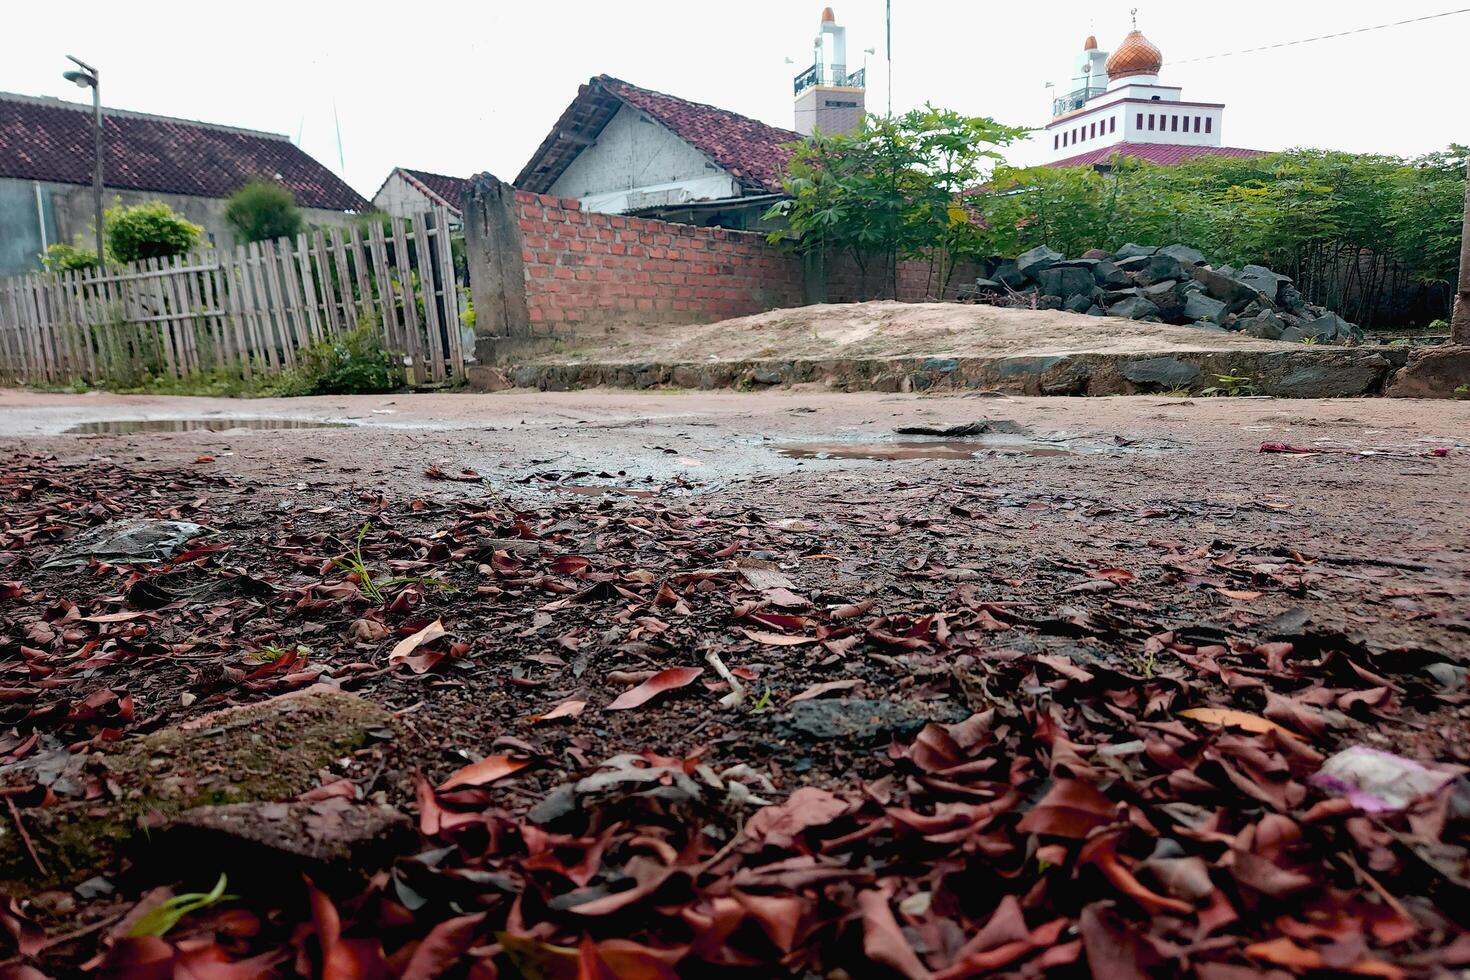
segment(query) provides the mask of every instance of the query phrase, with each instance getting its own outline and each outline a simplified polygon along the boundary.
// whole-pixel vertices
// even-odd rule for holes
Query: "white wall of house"
[[[740,195],[741,187],[733,177],[659,123],[625,103],[609,121],[592,145],[585,147],[550,188],[550,194],[580,199],[585,210],[617,214],[635,208],[705,199],[722,199]]]
[[[410,218],[416,214],[430,210],[437,203],[395,169],[372,199],[373,205],[379,210],[392,216]]]

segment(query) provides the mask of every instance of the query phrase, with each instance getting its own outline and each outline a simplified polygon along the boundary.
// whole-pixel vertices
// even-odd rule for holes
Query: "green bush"
[[[187,253],[198,246],[202,240],[203,228],[186,220],[161,201],[153,201],[129,207],[123,206],[120,202],[104,213],[105,242],[109,255],[118,262],[131,262],[155,258],[166,258]]]
[[[95,268],[98,263],[95,251],[81,246],[63,243],[56,243],[49,246],[41,257],[44,269],[50,272],[63,272],[89,270]]]
[[[1405,292],[1411,283],[1444,285],[1454,281],[1458,263],[1468,147],[1452,146],[1449,150],[1411,159],[1301,149],[1251,158],[1201,156],[1174,166],[1156,166],[1123,157],[1114,158],[1107,173],[1088,167],[996,168],[986,192],[970,196],[970,203],[982,212],[987,232],[983,242],[991,254],[1016,255],[1042,243],[1071,256],[1095,248],[1111,251],[1129,241],[1160,246],[1178,242],[1200,249],[1211,261],[1234,266],[1258,262],[1291,277],[1307,298],[1363,323],[1372,316],[1378,296]]]
[[[289,189],[277,183],[261,178],[253,178],[231,195],[226,204],[225,217],[240,242],[255,242],[295,236],[303,230],[304,224],[302,213]]]
[[[382,346],[380,326],[374,314],[363,314],[356,329],[335,338],[320,341],[298,351],[296,369],[284,375],[273,386],[273,393],[284,395],[381,393],[394,390],[402,386],[402,372],[396,358]]]

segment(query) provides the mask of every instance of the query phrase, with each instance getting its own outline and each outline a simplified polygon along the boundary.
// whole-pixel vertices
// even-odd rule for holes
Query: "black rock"
[[[1093,276],[1097,285],[1106,288],[1123,287],[1129,285],[1129,279],[1126,273],[1110,260],[1102,260],[1092,267]]]
[[[1043,295],[1065,298],[1081,293],[1090,293],[1095,285],[1092,271],[1086,268],[1063,266],[1041,270],[1036,276]]]
[[[1109,306],[1107,312],[1109,316],[1131,319],[1142,319],[1146,317],[1157,317],[1160,308],[1142,296],[1132,296],[1123,299]]]
[[[1042,244],[1028,251],[1017,257],[1015,261],[1017,267],[1022,274],[1030,278],[1036,278],[1040,272],[1065,259],[1062,254]]]
[[[1173,258],[1182,264],[1192,266],[1205,264],[1207,260],[1203,254],[1196,249],[1180,244],[1175,244],[1160,249],[1158,254],[1168,256]]]
[[[1160,250],[1156,247],[1139,245],[1134,243],[1127,243],[1115,253],[1116,258],[1125,259],[1136,257],[1147,257],[1155,254]]]
[[[1148,263],[1139,273],[1139,281],[1146,280],[1149,284],[1162,282],[1168,280],[1179,280],[1186,277],[1186,273],[1178,260],[1168,255],[1159,254],[1149,258]]]
[[[932,704],[849,698],[807,700],[792,705],[787,725],[797,733],[816,739],[849,739],[869,741],[896,733],[905,734],[916,731],[931,721],[958,721],[965,715],[954,703]]]
[[[1026,277],[1019,270],[1015,261],[1007,259],[1000,262],[995,268],[989,278],[999,282],[1013,289],[1018,288],[1025,283]]]

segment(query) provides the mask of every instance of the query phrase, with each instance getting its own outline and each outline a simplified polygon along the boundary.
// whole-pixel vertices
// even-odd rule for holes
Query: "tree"
[[[1105,173],[1089,167],[996,168],[987,193],[970,199],[986,220],[994,253],[1014,255],[1043,243],[1073,256],[1095,247],[1109,252],[1128,242],[1161,245],[1179,242],[1199,249],[1216,262],[1236,266],[1258,262],[1291,277],[1308,300],[1329,307],[1358,322],[1369,322],[1380,309],[1408,314],[1410,299],[1425,304],[1413,312],[1427,320],[1443,315],[1428,304],[1442,303],[1456,272],[1464,217],[1466,148],[1454,145],[1445,151],[1410,159],[1303,149],[1253,158],[1202,156],[1174,166],[1160,166],[1116,156]]]
[[[153,201],[126,208],[120,203],[104,212],[105,239],[109,255],[118,262],[130,262],[155,258],[166,258],[187,253],[202,242],[203,228],[186,220],[161,201]]]
[[[984,236],[965,195],[982,183],[990,162],[1001,157],[997,149],[1022,137],[1026,131],[983,117],[972,117],[930,106],[895,117],[866,116],[858,130],[850,135],[817,133],[794,145],[783,183],[790,198],[772,207],[767,217],[784,217],[801,251],[848,252],[864,276],[871,262],[881,262],[887,294],[897,296],[897,262],[911,258],[928,258],[937,271],[941,292],[958,258],[973,254]],[[776,232],[773,241],[786,237],[785,232]]]
[[[1451,322],[1451,343],[1463,345],[1470,344],[1470,172],[1467,172],[1465,201],[1460,249],[1457,294]]]
[[[275,182],[260,178],[252,178],[229,197],[224,216],[241,242],[273,240],[282,237],[294,237],[303,230],[304,224],[302,213],[289,189]]]

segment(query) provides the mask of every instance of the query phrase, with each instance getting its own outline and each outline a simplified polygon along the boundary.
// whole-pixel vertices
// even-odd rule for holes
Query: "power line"
[[[1251,48],[1174,61],[1170,64],[1188,64],[1299,45],[1360,34],[1463,14],[1470,13],[1470,7],[1466,7],[1397,21],[1327,34],[1264,45]]]

